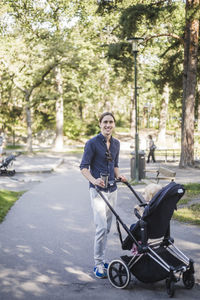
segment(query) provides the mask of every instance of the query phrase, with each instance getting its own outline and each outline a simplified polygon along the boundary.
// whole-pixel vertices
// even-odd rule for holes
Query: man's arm
[[[89,169],[85,168],[84,167],[81,171],[81,172],[85,178],[93,184],[93,185],[97,185],[101,187],[104,187],[104,181],[100,178],[95,179],[90,172]]]
[[[120,168],[116,167],[114,169],[115,178],[120,179],[121,179],[122,182],[126,182],[127,180],[125,176],[121,175],[120,174],[119,169]]]

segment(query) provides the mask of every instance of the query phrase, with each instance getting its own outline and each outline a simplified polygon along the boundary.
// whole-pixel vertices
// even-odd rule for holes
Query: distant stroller
[[[131,226],[131,230],[125,225],[98,188],[96,188],[98,192],[107,204],[116,217],[117,226],[123,250],[132,250],[130,256],[126,255],[120,257],[122,258],[114,260],[109,264],[108,273],[108,279],[113,286],[120,289],[126,288],[130,282],[131,272],[140,282],[149,283],[160,281],[166,279],[166,287],[169,297],[173,297],[175,290],[175,283],[179,281],[182,275],[183,283],[186,289],[192,289],[195,283],[194,272],[194,264],[193,260],[188,258],[174,245],[174,241],[170,234],[170,221],[177,203],[184,194],[185,191],[182,185],[172,182],[161,189],[151,200],[148,204],[144,203],[129,183],[125,183],[130,189],[139,201],[141,206],[146,206],[142,217],[136,214],[139,219],[134,226]],[[120,226],[121,225],[128,235],[123,241]]]
[[[16,160],[16,156],[17,157],[22,153],[20,153],[16,155],[10,154],[12,155],[10,155],[2,161],[2,164],[0,166],[0,176],[12,176],[16,174],[14,173],[16,173],[14,169],[12,170],[10,170],[8,169],[9,165],[12,165],[13,161]]]

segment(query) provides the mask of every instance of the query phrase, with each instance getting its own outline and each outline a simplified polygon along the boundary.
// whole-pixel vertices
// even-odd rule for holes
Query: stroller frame
[[[162,237],[149,241],[147,234],[147,224],[135,210],[135,214],[139,219],[134,229],[130,230],[124,223],[98,187],[96,186],[97,191],[108,206],[116,218],[116,223],[123,250],[131,250],[130,245],[127,248],[127,238],[129,243],[135,244],[137,249],[132,256],[121,256],[121,259],[116,259],[110,262],[108,269],[108,279],[113,286],[119,289],[123,289],[127,287],[131,278],[131,273],[138,279],[143,282],[154,282],[166,279],[166,290],[169,297],[173,297],[175,290],[175,283],[179,281],[182,275],[183,283],[186,289],[192,289],[195,283],[194,274],[194,264],[193,260],[188,258],[183,252],[174,245],[174,239],[170,237],[170,218],[169,221],[168,228]],[[141,265],[146,264],[150,269],[154,267],[159,275],[152,278],[151,274],[147,275],[140,274]],[[128,182],[123,182],[132,192],[140,203],[140,206],[147,206],[147,204],[143,202],[133,188]],[[123,241],[119,225],[121,225],[128,235],[128,237]],[[140,232],[140,241],[133,235]],[[184,189],[180,184],[179,186],[183,188],[182,193],[177,201],[181,198],[184,193]],[[154,200],[157,196],[158,192],[150,202]],[[120,180],[116,180],[116,183],[121,182]],[[177,185],[174,181],[172,186]],[[166,188],[171,185],[167,185]]]

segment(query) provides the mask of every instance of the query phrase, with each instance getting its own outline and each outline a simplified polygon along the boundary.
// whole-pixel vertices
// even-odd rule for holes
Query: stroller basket
[[[136,278],[142,282],[146,283],[150,283],[159,281],[167,278],[169,274],[169,271],[167,270],[150,256],[147,254],[143,254],[145,255],[141,255],[140,259],[137,260],[137,255],[133,260],[133,256],[124,256],[120,257],[131,267],[129,267],[131,272]],[[183,268],[184,267],[186,268],[187,264],[182,262],[182,261],[173,255],[163,247],[159,247],[158,249],[154,250],[156,254],[160,256],[169,266],[173,266],[173,268],[178,270]]]

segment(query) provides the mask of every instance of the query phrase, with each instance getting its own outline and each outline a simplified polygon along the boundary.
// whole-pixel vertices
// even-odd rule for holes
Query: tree
[[[163,37],[168,37],[168,49],[169,47],[169,42],[174,47],[172,39],[177,39],[181,44],[182,40],[182,34],[185,29],[184,44],[183,78],[182,123],[182,135],[180,168],[193,165],[194,159],[194,118],[195,96],[196,87],[197,67],[198,46],[199,28],[199,10],[200,12],[199,0],[187,0],[185,6],[185,11],[186,19],[185,23],[180,26],[179,23],[173,23],[173,26],[170,26],[172,18],[172,14],[177,16],[177,8],[180,7],[178,1],[177,3],[170,1],[161,1],[157,2],[145,1],[141,4],[136,1],[135,5],[131,5],[122,11],[121,22],[121,35],[123,38],[127,38],[136,34],[141,35],[146,34],[145,42],[149,41],[153,39],[157,39]],[[166,45],[161,48],[162,53],[166,51]],[[176,16],[175,21],[178,20]],[[145,32],[144,29],[144,24],[145,26]]]
[[[56,66],[55,69],[55,80],[56,90],[58,94],[58,96],[56,102],[56,133],[55,150],[57,150],[58,151],[63,149],[63,116],[64,118],[63,111],[63,92],[62,79],[61,70],[60,66]]]
[[[183,82],[183,91],[182,114],[182,129],[181,150],[180,167],[192,166],[194,163],[194,119],[195,97],[196,92],[197,72],[197,61],[199,41],[199,18],[200,4],[199,0],[186,0],[186,21],[184,41],[184,59]]]
[[[0,12],[1,48],[0,56],[7,64],[0,73],[2,84],[0,88],[1,103],[9,103],[8,107],[12,108],[16,97],[23,109],[29,101],[27,115],[30,121],[30,109],[33,135],[39,130],[50,129],[56,131],[57,126],[57,137],[62,137],[62,130],[67,137],[74,138],[84,137],[85,134],[94,134],[98,129],[97,115],[105,109],[111,110],[115,113],[118,125],[127,126],[131,119],[131,92],[133,84],[133,67],[134,62],[130,46],[126,40],[132,36],[146,37],[138,56],[138,70],[139,104],[141,113],[148,103],[152,106],[151,117],[159,117],[162,121],[162,97],[165,91],[165,87],[169,85],[169,112],[177,117],[178,125],[181,112],[181,87],[182,81],[181,74],[183,67],[183,54],[184,13],[185,3],[181,1],[138,1],[102,1],[84,0],[80,1],[54,0],[33,1],[29,0],[17,1],[3,0],[3,8]],[[59,116],[56,120],[56,107],[57,103],[59,108]],[[7,111],[7,122],[12,122]],[[0,109],[0,116],[4,115],[1,107]],[[51,70],[45,75],[50,66]],[[160,130],[162,125],[160,121]]]
[[[160,121],[159,131],[158,138],[159,144],[162,145],[163,148],[166,148],[167,144],[166,143],[166,133],[167,115],[168,110],[169,94],[169,87],[167,83],[164,88],[164,90],[161,104]]]
[[[56,147],[58,147],[58,140],[61,147],[63,135],[60,121],[63,117],[62,97],[61,93],[62,89],[61,84],[61,67],[68,59],[70,55],[74,60],[74,55],[65,52],[69,50],[71,44],[66,39],[66,33],[70,30],[62,27],[62,19],[67,16],[65,13],[71,1],[66,1],[60,0],[56,2],[48,0],[43,2],[37,1],[34,3],[29,0],[24,0],[22,6],[20,1],[7,1],[8,6],[8,14],[12,17],[11,28],[11,33],[8,29],[6,34],[11,45],[9,55],[6,55],[8,68],[14,77],[14,82],[17,88],[24,94],[25,100],[25,106],[27,126],[27,149],[32,152],[32,115],[31,111],[33,107],[33,93],[42,84],[49,73],[56,68],[55,88],[58,98],[55,102],[57,124]],[[15,40],[19,40],[18,48],[13,46]],[[13,71],[12,63],[16,67]],[[20,31],[21,37],[18,36]]]

